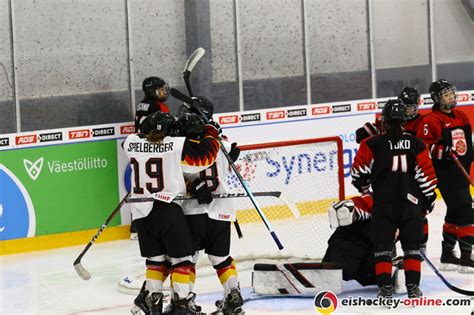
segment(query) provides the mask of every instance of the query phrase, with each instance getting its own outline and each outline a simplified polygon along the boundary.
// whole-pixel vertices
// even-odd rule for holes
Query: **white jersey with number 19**
[[[132,168],[132,185],[131,198],[151,197],[152,193],[164,192],[176,195],[186,195],[186,188],[183,173],[196,173],[205,169],[214,163],[219,147],[218,141],[211,137],[207,137],[201,141],[193,141],[183,137],[165,137],[162,142],[156,143],[148,142],[145,136],[138,134],[133,134],[128,136],[124,143],[124,149],[130,160]],[[132,209],[133,220],[148,216],[153,206],[153,202],[143,202],[135,205]],[[179,204],[181,202],[173,201]]]

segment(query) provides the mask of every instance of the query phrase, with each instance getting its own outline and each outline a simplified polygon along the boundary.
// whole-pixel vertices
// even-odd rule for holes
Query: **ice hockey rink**
[[[140,264],[137,241],[121,240],[95,244],[83,258],[82,265],[93,275],[89,281],[82,280],[73,269],[72,263],[84,247],[80,246],[0,257],[0,315],[32,314],[64,315],[97,314],[129,314],[134,296],[121,293],[116,290],[118,279],[129,273]],[[251,270],[240,270],[239,275],[244,296],[246,300],[245,309],[247,314],[319,314],[314,307],[312,297],[271,298],[255,296],[251,291]],[[429,306],[407,307],[402,305],[395,309],[376,307],[343,306],[339,303],[333,314],[471,314],[474,308],[474,299],[470,299],[471,306]],[[197,281],[195,290],[198,294],[197,303],[202,306],[204,312],[212,312],[214,308],[214,301],[221,298],[220,283],[215,275],[200,276],[197,269]],[[469,299],[449,290],[424,262],[421,288],[427,298],[441,298],[444,302],[451,298]],[[444,214],[444,204],[440,200],[430,218],[430,238],[428,246],[428,256],[435,265],[439,264],[441,228]],[[344,283],[344,293],[337,295],[339,301],[350,296],[375,297],[377,290],[375,286],[364,288],[352,281]],[[456,272],[444,272],[445,277],[455,286],[468,290],[474,290],[474,274],[460,274]],[[403,294],[394,296],[402,298]]]

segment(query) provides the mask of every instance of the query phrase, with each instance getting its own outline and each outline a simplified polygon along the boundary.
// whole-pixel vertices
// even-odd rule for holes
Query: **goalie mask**
[[[442,110],[450,110],[455,107],[457,103],[456,98],[456,87],[450,82],[444,79],[440,79],[430,84],[429,90],[431,97],[435,105],[439,107]]]
[[[163,135],[168,136],[176,136],[178,132],[178,127],[177,120],[172,116],[168,113],[159,112],[155,112],[144,120],[141,127],[142,134],[149,134],[152,130],[160,131]]]
[[[415,118],[418,114],[418,109],[419,105],[420,95],[417,89],[410,87],[406,86],[403,90],[399,96],[398,99],[402,101],[406,106],[406,116],[407,120],[411,120]]]
[[[163,102],[167,100],[170,94],[169,84],[161,78],[157,77],[149,77],[143,80],[142,87],[146,97],[159,100],[159,101]]]

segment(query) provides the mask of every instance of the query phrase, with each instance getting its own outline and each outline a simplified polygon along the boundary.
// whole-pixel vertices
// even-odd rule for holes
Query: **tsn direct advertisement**
[[[130,177],[131,171],[121,145],[127,135],[134,132],[134,126],[132,122],[118,124],[100,125],[0,135],[0,240],[4,240],[97,228],[117,205],[130,188]],[[339,136],[343,143],[342,153],[345,196],[357,195],[357,191],[351,185],[350,169],[359,146],[355,140],[355,131],[366,122],[374,122],[386,102],[385,98],[298,106],[271,108],[260,110],[215,114],[214,118],[221,126],[225,135],[233,142],[243,145]],[[316,176],[325,172],[318,170],[319,164],[304,173],[302,168],[305,164],[289,152],[278,161],[280,168],[273,164],[273,172],[290,184],[300,176]],[[474,91],[459,91],[457,108],[467,114],[472,124],[474,120]],[[130,220],[129,204],[121,208],[121,217],[117,216],[110,225],[128,224]],[[421,113],[429,112],[432,105],[429,95],[422,95]],[[313,152],[307,160],[318,164],[324,152]]]

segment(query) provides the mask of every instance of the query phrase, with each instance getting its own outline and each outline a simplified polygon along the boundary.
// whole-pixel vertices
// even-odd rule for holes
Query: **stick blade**
[[[78,263],[76,263],[73,265],[76,272],[82,279],[87,281],[88,280],[91,278],[91,274],[84,268],[80,262]]]
[[[295,203],[285,195],[282,193],[280,193],[280,195],[278,198],[281,200],[288,206],[295,218],[300,218],[301,214]]]
[[[183,73],[190,72],[192,71],[194,67],[197,63],[202,57],[205,53],[205,49],[201,47],[199,47],[194,51],[188,59],[185,65],[185,67]]]

